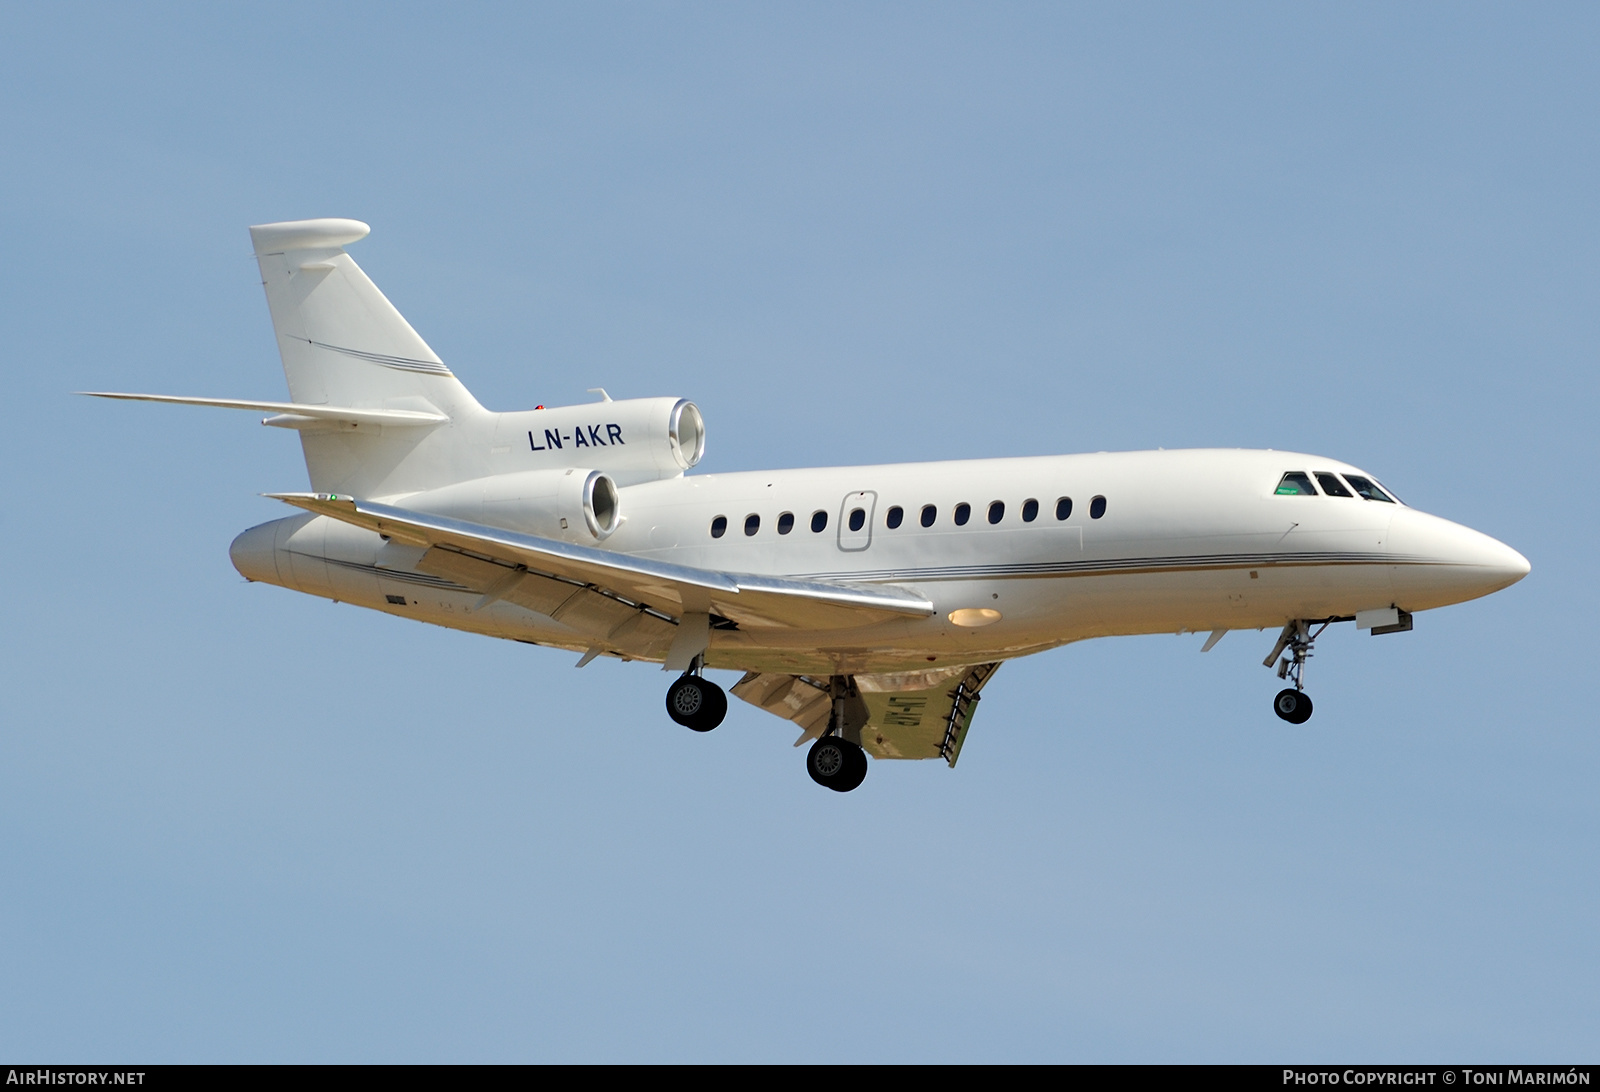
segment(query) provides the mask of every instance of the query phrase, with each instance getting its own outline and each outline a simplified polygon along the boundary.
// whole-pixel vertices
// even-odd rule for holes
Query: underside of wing
[[[667,628],[686,613],[713,614],[750,628],[845,629],[899,618],[931,616],[933,605],[915,593],[887,585],[859,585],[721,572],[673,564],[330,494],[272,494],[276,499],[418,546],[429,547],[420,568],[455,580],[493,599],[507,599],[571,624],[594,613],[580,629],[590,633],[626,624],[656,636],[644,644],[671,643]]]
[[[903,673],[853,676],[839,695],[844,704],[844,735],[878,758],[922,759],[942,757],[954,768],[979,699],[979,693],[1000,665],[996,663]],[[803,729],[796,746],[821,736],[829,727],[834,701],[830,680],[782,674],[749,672],[731,690],[735,696],[797,724]]]

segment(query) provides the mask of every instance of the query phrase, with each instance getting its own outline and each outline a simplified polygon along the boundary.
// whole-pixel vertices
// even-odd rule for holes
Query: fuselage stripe
[[[868,581],[944,580],[988,577],[1128,575],[1173,572],[1260,568],[1278,568],[1335,565],[1436,565],[1449,563],[1434,559],[1411,555],[1331,553],[1304,553],[1291,555],[1266,554],[1128,558],[1073,562],[1045,562],[825,572],[801,574],[796,579]]]

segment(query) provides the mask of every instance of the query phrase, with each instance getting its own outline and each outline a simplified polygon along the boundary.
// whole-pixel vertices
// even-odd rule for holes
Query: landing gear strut
[[[850,679],[835,675],[830,681],[833,705],[829,728],[811,747],[807,756],[807,772],[816,783],[838,792],[849,792],[860,785],[868,772],[868,759],[860,744],[846,737],[850,734],[847,712],[850,697],[859,700]],[[858,723],[853,734],[859,735],[860,728]]]
[[[1278,677],[1292,682],[1293,686],[1280,691],[1274,698],[1273,708],[1277,716],[1291,724],[1303,724],[1312,716],[1313,702],[1304,692],[1304,674],[1315,641],[1331,622],[1325,620],[1313,630],[1314,623],[1304,620],[1294,620],[1286,625],[1271,653],[1263,662],[1268,667],[1276,665]],[[1278,658],[1287,651],[1289,655]]]
[[[727,711],[727,698],[722,688],[701,676],[703,657],[696,657],[689,670],[670,685],[666,695],[665,703],[669,717],[677,723],[698,732],[707,732],[717,727],[724,719]]]

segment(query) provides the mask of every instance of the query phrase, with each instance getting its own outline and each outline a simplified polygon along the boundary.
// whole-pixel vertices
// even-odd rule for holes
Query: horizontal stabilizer
[[[324,405],[236,399],[211,399],[198,397],[108,392],[75,392],[84,395],[110,399],[143,401],[263,411],[312,421],[408,427],[432,426],[448,422],[449,418],[443,414],[408,410],[344,407]],[[272,422],[294,427],[292,420]]]
[[[927,618],[935,612],[932,604],[918,594],[892,586],[792,580],[776,577],[722,572],[685,566],[535,536],[332,494],[268,494],[275,499],[413,544],[436,547],[525,567],[528,571],[593,586],[624,599],[679,619],[685,612],[715,613],[751,628],[849,629],[899,618]]]

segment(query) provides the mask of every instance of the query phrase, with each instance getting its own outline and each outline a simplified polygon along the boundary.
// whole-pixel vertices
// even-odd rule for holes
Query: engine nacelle
[[[580,405],[499,414],[495,429],[494,447],[511,468],[533,470],[582,466],[607,472],[622,486],[678,476],[697,464],[704,452],[705,430],[702,415],[692,402],[670,397],[597,402]]]
[[[602,471],[576,467],[511,473],[481,478],[396,499],[392,502],[402,507],[542,537],[590,545],[606,538],[621,524],[619,489],[613,477]]]

